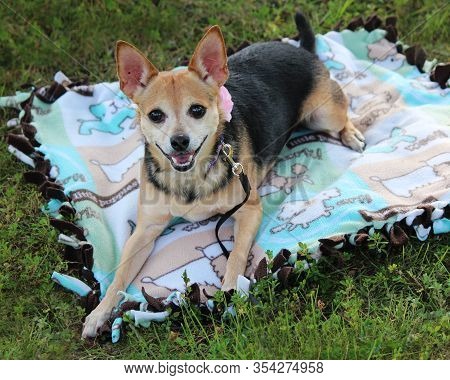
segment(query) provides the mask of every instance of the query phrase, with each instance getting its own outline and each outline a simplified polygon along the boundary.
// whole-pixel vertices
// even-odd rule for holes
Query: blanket
[[[367,145],[363,153],[354,152],[329,135],[304,129],[295,131],[280,154],[276,164],[258,190],[263,204],[263,219],[249,257],[245,277],[252,281],[268,271],[266,257],[278,257],[280,265],[271,268],[274,276],[284,281],[291,271],[282,270],[285,266],[295,267],[299,241],[315,259],[327,251],[365,244],[370,235],[380,231],[393,245],[402,245],[411,233],[423,241],[431,235],[450,231],[449,209],[450,193],[450,90],[445,83],[431,82],[429,72],[437,63],[425,61],[420,68],[408,63],[405,55],[399,53],[398,44],[388,41],[385,29],[359,29],[317,35],[317,54],[349,98],[349,115],[355,125],[366,137]],[[41,209],[51,217],[51,223],[60,230],[59,241],[65,244],[64,254],[75,277],[55,272],[51,277],[83,298],[88,311],[95,307],[113,279],[120,260],[122,247],[135,228],[139,183],[139,168],[144,152],[144,140],[135,118],[137,109],[120,90],[117,82],[91,85],[72,82],[59,71],[52,85],[1,98],[0,107],[16,107],[21,113],[8,124],[17,130],[8,136],[9,150],[32,168],[25,178],[37,184],[48,201]],[[166,318],[160,303],[180,302],[180,296],[190,284],[198,284],[198,302],[209,304],[207,298],[220,288],[226,262],[213,232],[218,216],[193,224],[177,218],[158,239],[144,266],[124,295],[127,302],[141,303],[140,311],[132,310],[127,315],[138,324],[147,325],[150,320]],[[233,246],[233,222],[229,219],[222,228],[220,237],[229,251]],[[284,42],[300,47],[301,41],[286,38]],[[149,313],[152,305],[159,313]]]

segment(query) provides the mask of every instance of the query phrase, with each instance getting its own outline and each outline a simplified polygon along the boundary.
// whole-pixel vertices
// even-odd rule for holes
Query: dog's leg
[[[343,144],[349,147],[358,152],[363,152],[365,145],[365,139],[361,132],[357,129],[348,118],[344,128],[344,129],[340,131],[340,137]]]
[[[96,308],[86,318],[83,329],[82,338],[92,338],[96,336],[98,330],[110,316],[112,309],[118,305],[120,298],[117,291],[124,291],[137,275],[147,259],[149,254],[153,248],[155,239],[162,233],[170,220],[170,215],[155,215],[155,208],[150,208],[146,210],[145,206],[140,205],[138,211],[138,220],[136,229],[131,237],[129,238],[124,247],[122,256],[113,281],[109,287],[104,298]]]
[[[236,288],[238,275],[244,275],[247,264],[249,252],[261,222],[262,216],[262,208],[259,196],[258,196],[255,185],[251,191],[251,195],[245,204],[233,217],[235,221],[234,228],[234,234],[235,240],[234,247],[228,259],[224,278],[222,288],[225,291]]]
[[[304,104],[302,112],[302,118],[309,121],[308,128],[315,130],[324,131],[336,137],[341,139],[342,143],[356,151],[362,152],[365,146],[365,139],[361,132],[356,128],[348,117],[348,100],[337,82],[323,75],[318,82],[313,92]]]

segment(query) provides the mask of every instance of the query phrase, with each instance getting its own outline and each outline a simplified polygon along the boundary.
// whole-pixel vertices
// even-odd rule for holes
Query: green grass
[[[216,320],[206,324],[199,323],[194,309],[187,309],[180,316],[187,321],[181,324],[173,320],[144,329],[131,328],[126,337],[117,345],[87,345],[80,340],[82,310],[73,296],[56,288],[50,280],[51,271],[65,269],[55,232],[39,210],[42,200],[35,187],[24,183],[21,175],[27,169],[7,152],[5,142],[0,143],[0,358],[96,358],[198,359],[203,358],[322,358],[383,358],[450,358],[450,318],[448,300],[450,295],[449,256],[449,237],[440,237],[423,244],[415,240],[401,250],[385,252],[383,246],[373,242],[371,250],[343,254],[340,260],[323,260],[299,287],[278,297],[274,295],[272,282],[264,282],[258,290],[262,302],[255,306],[237,303],[238,317],[222,323]],[[377,13],[381,16],[396,14],[399,18],[400,39],[411,45],[421,43],[430,56],[445,60],[449,55],[449,6],[435,13],[446,1],[414,1],[398,0],[387,3],[375,0],[365,3],[340,0],[283,2],[279,1],[184,1],[162,1],[158,7],[142,3],[131,5],[124,1],[84,2],[13,1],[8,3],[13,12],[0,1],[0,95],[11,94],[23,83],[45,84],[60,69],[73,79],[88,76],[92,82],[115,80],[113,50],[115,39],[129,40],[146,52],[158,68],[175,66],[192,52],[205,27],[210,24],[221,24],[228,45],[237,46],[244,40],[255,41],[296,34],[291,15],[298,6],[309,16],[316,32],[327,32],[341,19],[344,24],[355,16]],[[14,114],[1,110],[0,115],[0,134],[6,135],[6,120]]]

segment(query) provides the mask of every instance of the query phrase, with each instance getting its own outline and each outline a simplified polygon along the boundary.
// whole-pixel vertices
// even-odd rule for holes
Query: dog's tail
[[[306,18],[301,12],[297,12],[295,16],[295,21],[299,34],[301,42],[301,46],[305,49],[312,53],[315,53],[315,36],[310,24]]]

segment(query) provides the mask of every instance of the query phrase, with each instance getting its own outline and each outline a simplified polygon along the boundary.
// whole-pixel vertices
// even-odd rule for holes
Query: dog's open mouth
[[[202,147],[205,141],[208,136],[206,136],[203,140],[199,146],[195,151],[191,151],[179,153],[175,153],[169,154],[165,153],[163,149],[157,144],[156,144],[163,154],[168,158],[171,163],[173,168],[178,171],[182,172],[190,170],[194,165],[195,161],[195,157]]]

